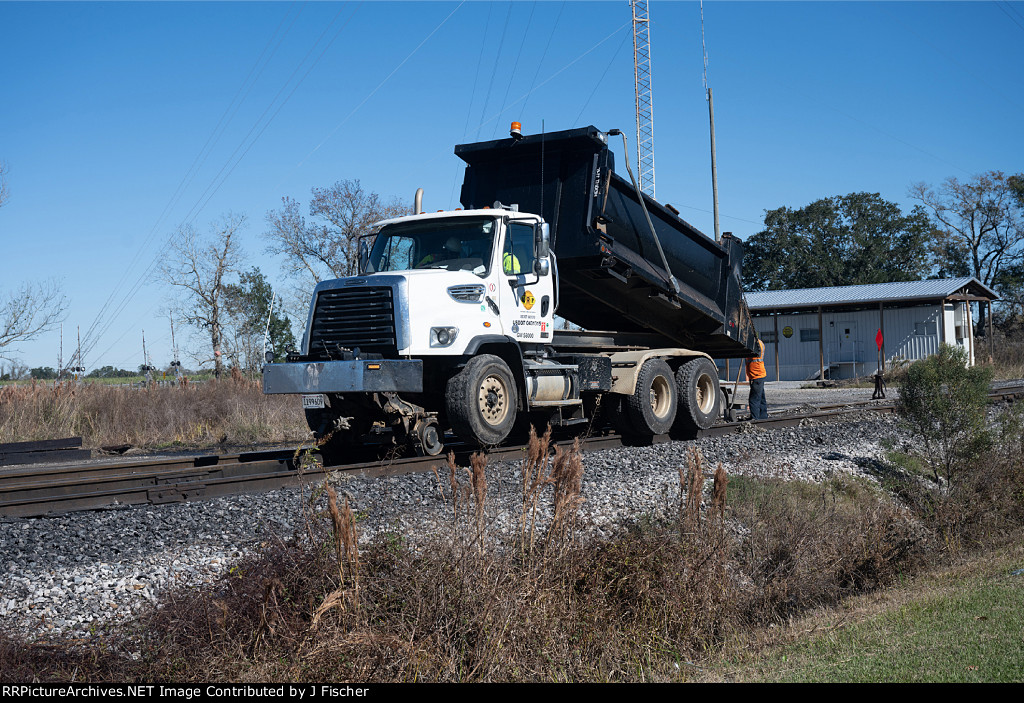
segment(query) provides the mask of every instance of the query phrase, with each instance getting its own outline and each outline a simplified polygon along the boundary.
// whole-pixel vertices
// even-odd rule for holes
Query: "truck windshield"
[[[435,268],[470,271],[482,277],[488,275],[491,262],[495,227],[495,220],[491,218],[461,218],[453,220],[427,220],[420,222],[407,222],[386,226],[376,235],[366,268],[366,273]]]

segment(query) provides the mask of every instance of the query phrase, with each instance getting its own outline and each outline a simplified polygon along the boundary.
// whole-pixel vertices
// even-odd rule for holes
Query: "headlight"
[[[432,327],[430,333],[430,347],[446,347],[452,344],[457,336],[458,332],[458,327]]]

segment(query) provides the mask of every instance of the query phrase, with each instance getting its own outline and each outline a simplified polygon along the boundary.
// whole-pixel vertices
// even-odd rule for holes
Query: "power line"
[[[332,138],[335,133],[367,102],[395,75],[419,50],[436,32],[440,30],[455,13],[465,4],[466,0],[462,0],[459,5],[440,22],[366,97],[340,122],[332,129],[330,133],[295,166],[289,174],[299,167],[328,141]]]
[[[1024,25],[1015,18],[1003,5],[1009,5],[1004,0],[1001,4],[997,2],[997,6],[1001,10],[1020,28],[1024,31]],[[1014,11],[1016,14],[1016,9],[1011,7]]]
[[[344,7],[337,13],[302,59],[239,144],[181,222],[184,224],[195,218],[216,193],[302,83],[340,34],[354,15],[355,11],[349,16],[316,58],[252,140],[245,146],[246,142],[295,77],[341,15]],[[100,326],[95,338],[89,338],[89,352],[106,332],[131,300],[131,298],[153,274],[159,263],[159,257],[156,256],[138,278],[106,321]],[[225,170],[244,145],[245,149],[225,174]],[[223,173],[223,178],[217,183]]]
[[[513,4],[510,0],[501,36],[495,57],[490,79],[487,84],[487,93],[485,97],[481,111],[481,121],[486,112],[494,82],[500,58],[508,28],[509,21],[512,13]],[[479,140],[479,127],[475,137]]]
[[[180,198],[209,154],[207,147],[219,140],[218,131],[235,104],[241,104],[238,98],[269,48],[274,41],[291,12],[291,7],[282,18],[274,32],[265,44],[263,49],[236,93],[232,101],[225,110],[217,124],[195,158],[166,205],[133,257],[125,268],[119,280],[101,307],[96,317],[86,330],[86,344],[89,351],[95,346],[96,341],[93,337],[99,327],[104,321],[104,315],[125,284],[130,272],[136,265],[144,252],[149,250],[153,239],[161,223]],[[277,43],[267,62],[271,59],[301,11],[301,7]],[[246,95],[265,68],[265,63],[246,91]]]
[[[572,60],[541,83],[532,88],[526,93],[515,100],[489,118],[483,121],[477,128],[478,130],[488,123],[499,118],[504,113],[519,103],[525,100],[532,94],[553,80],[562,73],[567,70],[597,49],[618,33],[631,24],[627,22],[614,30],[609,34]]]
[[[617,61],[627,40],[630,36],[628,32],[623,32],[623,38],[619,46],[609,62],[601,76],[595,84],[594,88],[591,92],[573,123],[574,127],[579,124],[580,119],[594,96],[602,84],[610,69]]]
[[[527,96],[532,92],[549,49],[563,11],[565,7],[566,2],[563,0],[557,16],[552,24],[552,28],[543,52],[537,66],[531,85],[531,89]],[[528,101],[523,103],[523,112],[525,112]]]

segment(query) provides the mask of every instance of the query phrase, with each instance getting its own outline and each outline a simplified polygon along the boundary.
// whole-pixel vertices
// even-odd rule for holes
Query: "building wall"
[[[809,380],[818,378],[823,355],[827,378],[838,378],[870,375],[876,372],[878,365],[878,350],[875,339],[879,328],[883,330],[886,366],[902,360],[913,361],[937,352],[940,341],[959,345],[971,352],[969,318],[965,303],[946,304],[944,309],[937,304],[906,307],[886,307],[881,325],[878,308],[846,312],[822,311],[822,345],[818,341],[818,316],[816,312],[780,314],[776,316],[754,314],[754,324],[765,346],[765,363],[769,380]],[[735,361],[730,364],[731,380],[735,380],[737,369],[743,364]],[[778,372],[776,376],[776,347],[779,355]],[[778,331],[778,347],[775,342],[776,322]]]

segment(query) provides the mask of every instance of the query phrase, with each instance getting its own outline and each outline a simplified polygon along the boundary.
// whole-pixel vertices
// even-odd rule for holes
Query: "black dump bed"
[[[726,235],[720,245],[647,195],[642,195],[669,268],[667,272],[632,182],[614,173],[614,159],[605,134],[592,127],[456,146],[455,153],[467,163],[460,199],[465,208],[518,204],[519,210],[541,215],[549,223],[560,283],[558,315],[586,329],[643,333],[652,346],[678,346],[705,352],[716,358],[749,357],[754,346],[753,328],[742,300],[741,275],[742,247],[738,239]],[[669,276],[675,276],[678,293]]]

